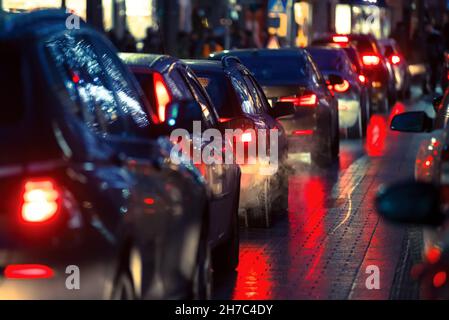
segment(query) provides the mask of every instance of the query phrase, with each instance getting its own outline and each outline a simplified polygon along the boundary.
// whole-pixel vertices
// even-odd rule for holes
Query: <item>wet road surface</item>
[[[423,136],[395,133],[387,129],[388,117],[375,116],[371,121],[370,131],[366,141],[342,140],[339,164],[329,169],[319,169],[294,157],[290,161],[294,169],[289,181],[289,212],[278,219],[273,228],[268,230],[260,229],[241,230],[241,243],[240,264],[236,273],[228,277],[216,279],[215,299],[391,299],[418,298],[418,292],[409,279],[410,259],[419,256],[420,231],[389,224],[380,219],[375,210],[373,200],[380,185],[406,179],[412,179],[416,152]],[[398,103],[392,112],[429,108],[431,101],[416,98],[403,104]],[[380,273],[380,289],[369,290],[365,283],[369,275],[367,271],[368,266],[377,266]]]

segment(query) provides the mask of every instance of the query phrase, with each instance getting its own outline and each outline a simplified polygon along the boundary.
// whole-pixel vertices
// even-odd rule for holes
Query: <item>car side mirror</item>
[[[432,104],[434,108],[435,112],[439,112],[438,111],[443,100],[444,96],[439,96],[433,99]]]
[[[413,132],[417,133],[422,132],[429,132],[433,131],[434,123],[433,119],[428,116],[426,112],[422,111],[415,112],[408,112],[397,115],[392,119],[391,124],[391,129],[395,131],[408,132]]]
[[[377,196],[375,201],[378,213],[387,220],[398,223],[436,226],[440,225],[444,220],[444,216],[440,208],[440,194],[437,188],[431,184],[413,181],[396,184],[387,188],[381,188]]]
[[[296,110],[293,103],[291,102],[276,102],[272,108],[270,108],[269,114],[275,119],[281,118],[282,117],[289,116],[295,114]]]
[[[338,85],[340,85],[344,83],[344,79],[341,76],[333,74],[329,74],[327,77],[328,81],[328,84],[333,86]]]

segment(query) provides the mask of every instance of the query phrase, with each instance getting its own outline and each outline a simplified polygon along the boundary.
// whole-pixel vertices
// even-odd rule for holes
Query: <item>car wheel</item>
[[[199,248],[197,264],[195,270],[193,280],[192,291],[192,295],[194,300],[210,300],[212,296],[212,278],[211,255],[211,250],[206,237],[206,239],[201,240]]]
[[[255,227],[270,228],[272,224],[271,199],[270,198],[271,180],[268,176],[264,181],[262,187],[260,191],[256,196],[258,197],[258,207],[254,208],[247,209],[247,223],[248,227]]]
[[[133,300],[137,299],[137,295],[136,295],[134,286],[131,274],[128,270],[124,270],[119,273],[116,279],[112,295],[112,300]]]
[[[348,137],[351,139],[359,139],[363,137],[363,121],[362,108],[360,108],[357,121],[356,122],[353,127],[348,128]]]
[[[236,196],[234,197],[233,210],[232,214],[229,239],[224,243],[214,250],[213,257],[213,269],[215,273],[225,273],[234,271],[237,267],[239,262],[239,247],[240,243],[239,232],[239,218],[238,214],[239,206],[240,183],[236,191]]]

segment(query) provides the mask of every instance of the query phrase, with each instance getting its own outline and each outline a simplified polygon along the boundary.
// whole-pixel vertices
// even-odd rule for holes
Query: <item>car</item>
[[[295,106],[295,115],[288,117],[284,117],[279,120],[285,130],[288,140],[290,153],[301,152],[311,152],[312,160],[319,165],[325,167],[332,165],[338,159],[340,142],[338,107],[338,101],[329,90],[326,81],[306,50],[300,49],[281,49],[277,50],[265,49],[249,49],[245,50],[234,50],[212,54],[210,60],[220,60],[225,56],[236,56],[253,73],[256,80],[261,86],[272,107],[278,102],[292,102]],[[331,85],[343,84],[343,79],[337,75],[333,75]]]
[[[449,109],[449,93],[447,90],[445,96],[435,99],[434,106],[436,113],[436,118],[431,118],[426,111],[419,111],[405,112],[395,116],[392,120],[391,125],[392,130],[413,133],[427,133],[420,145],[415,162],[415,181],[392,186],[390,191],[385,193],[386,198],[392,205],[391,209],[397,209],[398,201],[402,201],[404,196],[410,196],[408,204],[416,208],[410,211],[408,216],[402,211],[398,211],[397,216],[385,208],[380,212],[392,221],[429,226],[423,230],[424,245],[423,250],[423,263],[417,267],[418,273],[416,277],[420,282],[427,297],[434,298],[439,296],[445,291],[445,297],[449,297],[447,289],[442,289],[443,285],[435,287],[432,281],[439,272],[448,271],[447,256],[449,249],[447,241],[449,235],[446,222],[441,209],[447,208],[448,203],[448,155],[449,145],[448,136],[447,113]],[[413,202],[411,192],[420,192]],[[406,210],[406,205],[400,210]],[[429,206],[424,209],[423,205]],[[386,207],[387,203],[382,208]]]
[[[212,128],[220,129],[219,120],[210,98],[190,68],[177,58],[164,55],[134,54],[123,54],[119,55],[136,77],[145,94],[154,107],[153,113],[157,115],[158,121],[166,124],[175,118],[170,118],[168,104],[173,103],[181,104],[181,109],[176,110],[176,125],[169,124],[167,130],[160,134],[169,136],[176,127],[184,128],[192,135],[188,138],[196,139],[192,124],[196,121],[201,124],[201,134]],[[196,163],[203,175],[211,192],[210,205],[210,226],[209,230],[210,244],[212,248],[213,268],[216,273],[232,271],[238,266],[239,256],[239,223],[238,216],[241,172],[239,166],[233,163],[208,163],[205,158]],[[207,144],[202,143],[200,147],[203,155]],[[225,149],[225,139],[221,147]]]
[[[422,257],[422,261],[414,265],[411,270],[411,278],[419,282],[420,296],[421,299],[432,300],[445,300],[449,299],[449,284],[448,280],[449,266],[449,236],[447,208],[447,186],[438,186],[432,183],[412,181],[405,181],[386,187],[384,186],[376,197],[376,208],[380,215],[385,219],[391,222],[404,225],[417,226],[421,226],[426,230],[430,230],[436,234],[432,242],[426,244]]]
[[[359,34],[349,34],[345,35],[339,34],[328,34],[317,36],[310,45],[315,46],[331,44],[337,44],[344,48],[350,45],[355,46],[361,56],[364,69],[364,73],[371,85],[372,109],[372,113],[387,113],[396,101],[396,91],[394,74],[388,59],[382,53],[379,43],[373,35]]]
[[[343,84],[328,87],[335,95],[338,99],[339,117],[339,123],[340,129],[344,129],[348,137],[353,138],[361,138],[365,135],[370,114],[369,95],[368,89],[360,79],[359,75],[355,66],[349,58],[345,50],[338,48],[314,47],[310,47],[306,49],[312,57],[315,63],[325,78],[330,77],[334,74],[343,78]]]
[[[0,85],[4,106],[0,112],[1,155],[0,162],[0,299],[204,299],[210,297],[211,284],[210,251],[208,244],[208,199],[207,190],[199,172],[187,163],[174,164],[169,154],[173,146],[169,140],[153,137],[151,129],[157,125],[152,120],[150,109],[135,79],[119,59],[115,50],[107,39],[92,28],[80,22],[80,29],[68,29],[65,24],[69,16],[62,11],[44,10],[26,14],[3,14],[0,18]]]
[[[255,142],[259,149],[262,144],[270,151],[269,158],[274,154],[277,158],[270,164],[264,165],[259,161],[249,162],[249,149],[247,160],[240,163],[242,173],[240,203],[241,212],[247,227],[270,227],[273,222],[274,208],[279,208],[284,214],[288,208],[288,167],[286,163],[288,147],[284,130],[282,126],[275,118],[291,115],[294,111],[292,104],[281,103],[275,108],[271,108],[260,86],[245,66],[235,57],[223,57],[222,61],[190,60],[185,61],[195,73],[209,94],[224,126],[229,129],[242,129],[235,139],[249,144]],[[275,141],[268,133],[276,132]],[[260,148],[258,154],[254,158],[261,160]],[[270,165],[276,163],[270,171]],[[255,130],[252,135],[249,130]],[[245,144],[245,148],[251,148]]]
[[[399,98],[409,98],[411,93],[411,75],[409,70],[409,66],[404,56],[401,52],[395,40],[390,38],[386,39],[383,39],[379,41],[383,54],[388,60],[393,70],[395,79],[396,87],[397,94]]]

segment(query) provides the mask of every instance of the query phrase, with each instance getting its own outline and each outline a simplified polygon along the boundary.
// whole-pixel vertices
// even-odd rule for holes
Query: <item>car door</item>
[[[211,213],[213,221],[211,221],[211,229],[214,235],[213,238],[217,240],[221,239],[226,233],[231,222],[231,217],[229,213],[232,212],[233,198],[235,195],[235,189],[238,185],[236,179],[236,167],[232,164],[222,163],[218,164],[205,165],[205,177],[212,194],[212,206]],[[203,123],[207,129],[219,129],[218,122],[218,116],[207,94],[192,71],[188,67],[184,66],[180,71],[183,73],[195,99],[199,103],[203,117]],[[209,141],[203,141],[203,148]],[[223,140],[223,148],[226,147]]]

